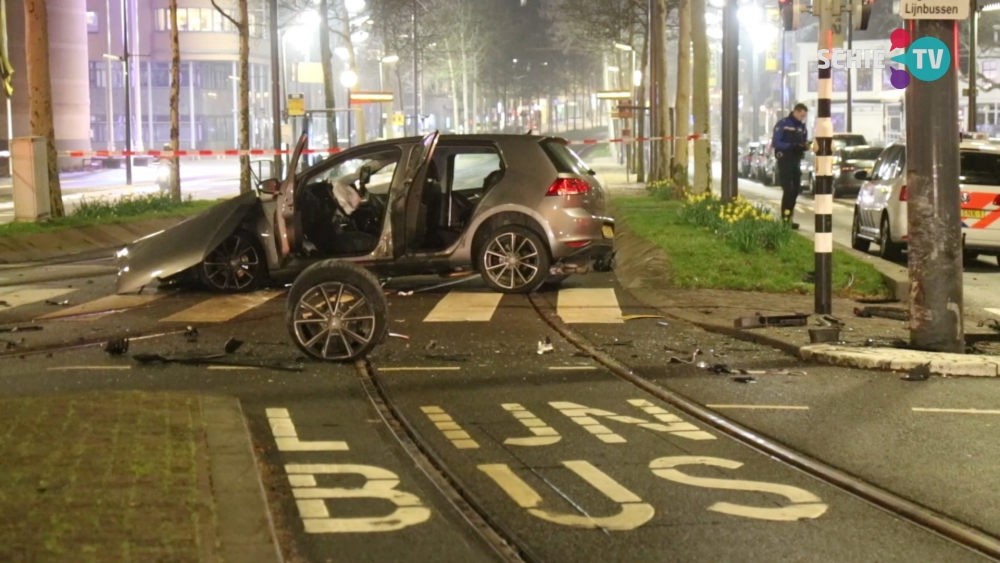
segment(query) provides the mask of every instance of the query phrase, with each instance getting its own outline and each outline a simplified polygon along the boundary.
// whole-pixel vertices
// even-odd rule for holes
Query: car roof
[[[982,141],[965,140],[960,142],[959,146],[960,150],[967,150],[983,152],[987,152],[995,154],[1000,154],[1000,144],[992,142]],[[905,143],[897,142],[890,146],[906,147]]]
[[[542,135],[516,134],[441,134],[438,142],[447,141],[497,142],[527,140],[534,140],[538,142],[545,140],[557,140],[568,141],[558,136]],[[419,143],[425,136],[412,136],[374,141],[363,144],[372,147]]]

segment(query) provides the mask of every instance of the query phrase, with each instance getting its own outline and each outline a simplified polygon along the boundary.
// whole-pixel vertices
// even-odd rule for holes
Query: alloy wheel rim
[[[241,290],[247,288],[257,280],[260,271],[261,259],[256,248],[241,236],[234,236],[224,242],[209,254],[203,264],[208,278],[213,285],[220,289],[229,290]]]
[[[507,289],[514,289],[526,286],[539,275],[539,250],[529,238],[513,233],[506,233],[493,239],[486,249],[485,262],[485,271],[490,280],[498,286]]]
[[[369,344],[375,336],[376,316],[373,303],[355,286],[336,282],[328,282],[312,287],[301,296],[295,306],[293,318],[295,336],[300,345],[314,356],[327,360],[344,360],[355,356],[356,352]]]

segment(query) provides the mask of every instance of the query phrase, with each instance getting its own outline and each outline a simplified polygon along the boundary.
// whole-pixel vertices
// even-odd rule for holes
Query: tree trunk
[[[658,12],[659,16],[654,23],[654,30],[657,67],[656,71],[658,76],[657,87],[657,96],[659,106],[657,110],[659,135],[664,136],[670,136],[670,123],[667,81],[667,71],[668,63],[666,55],[666,27],[665,20],[668,13],[668,0],[656,0],[658,4]],[[656,175],[656,180],[665,180],[671,177],[670,164],[670,142],[662,139],[658,144],[659,150]]]
[[[239,32],[239,149],[247,151],[250,149],[250,92],[249,58],[250,52],[249,37],[250,33],[248,7],[248,0],[239,0],[240,20],[241,24]],[[240,194],[251,192],[251,175],[249,154],[240,155],[241,170],[240,175]]]
[[[26,35],[25,43],[31,134],[46,139],[47,164],[49,180],[50,213],[53,218],[63,217],[65,213],[62,197],[58,163],[55,141],[49,56],[48,21],[46,0],[24,0]]]
[[[460,122],[460,117],[458,103],[457,81],[454,67],[453,56],[450,47],[450,42],[446,41],[446,46],[448,61],[449,74],[451,87],[454,125],[452,125],[457,133]]]
[[[350,20],[349,14],[343,18],[343,35],[346,39],[345,40],[349,55],[349,63],[351,70],[357,73],[358,68],[355,50],[351,39]],[[358,133],[358,144],[362,144],[366,143],[367,132],[364,113],[359,105],[359,109],[354,113],[355,117],[355,127]],[[355,112],[351,105],[351,100],[347,99],[347,105],[348,111]],[[348,138],[350,138],[350,131],[348,131]]]
[[[330,43],[330,32],[328,28],[329,14],[328,0],[319,0],[319,10],[321,22],[319,33],[319,53],[323,77],[323,84],[325,104],[325,109],[336,109],[334,82],[335,79],[332,62],[333,54]],[[335,112],[326,113],[326,123],[329,142],[329,148],[339,148],[337,125]]]
[[[705,25],[691,27],[694,65],[693,72],[693,92],[692,97],[694,120],[694,134],[702,137],[695,140],[693,145],[695,166],[693,187],[696,194],[711,190],[712,174],[711,144],[708,137],[710,130],[709,99],[709,84],[710,56]],[[689,0],[691,4],[691,22],[703,22],[705,18],[706,0]]]
[[[639,86],[638,104],[641,109],[647,107],[647,95],[646,90],[649,83],[648,74],[648,57],[650,45],[650,38],[644,35],[643,42],[640,66],[641,77],[641,82]],[[636,143],[637,157],[637,176],[636,181],[640,183],[645,182],[645,164],[646,142],[641,143]],[[646,120],[649,112],[644,109],[636,112],[638,118],[637,131],[637,137],[641,138],[646,136]]]
[[[692,22],[691,11],[691,0],[680,0],[678,11],[679,19],[678,50],[677,58],[678,62],[676,89],[675,116],[675,169],[673,175],[675,182],[686,186],[690,184],[687,177],[689,161],[688,139],[691,110],[691,33]]]
[[[471,124],[471,133],[477,133],[477,119],[479,95],[478,84],[479,86],[478,65],[478,52],[473,58],[472,86],[473,90],[472,95]]]
[[[171,81],[169,106],[170,104],[170,146],[175,155],[171,162],[170,191],[171,197],[176,201],[180,201],[181,197],[179,158],[176,153],[179,149],[179,110],[180,88],[180,54],[177,18],[177,0],[170,0],[169,5],[171,53]],[[189,126],[196,127],[193,118]],[[189,77],[192,81],[194,76]]]

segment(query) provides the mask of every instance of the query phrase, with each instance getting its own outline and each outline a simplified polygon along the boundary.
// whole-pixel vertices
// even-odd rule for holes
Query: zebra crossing
[[[0,288],[0,323],[27,322],[91,321],[122,313],[140,313],[148,321],[167,324],[222,324],[264,307],[274,307],[274,302],[285,295],[285,291],[261,291],[245,294],[219,295],[180,291],[154,292],[136,295],[99,295],[80,289],[40,285]],[[489,323],[504,305],[523,304],[523,296],[505,295],[484,289],[422,294],[418,297],[394,297],[390,300],[405,300],[411,316],[427,323]],[[553,300],[558,314],[564,322],[573,324],[590,323],[606,324],[623,323],[624,319],[616,290],[612,288],[566,288],[558,291]]]

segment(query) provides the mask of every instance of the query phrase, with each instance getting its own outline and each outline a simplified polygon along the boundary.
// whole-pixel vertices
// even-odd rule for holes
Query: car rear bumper
[[[614,252],[615,222],[612,218],[589,215],[584,217],[572,212],[581,210],[568,210],[571,215],[576,215],[572,221],[572,231],[565,225],[552,224],[553,232],[561,235],[551,244],[553,268],[553,275],[559,275],[575,273],[585,273],[592,269],[598,271],[610,271]]]

